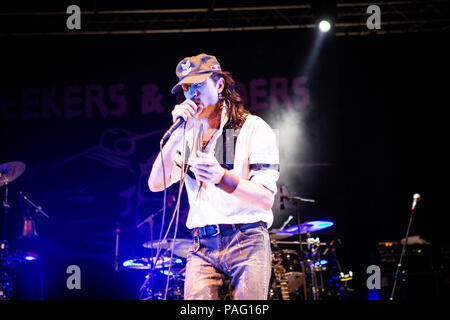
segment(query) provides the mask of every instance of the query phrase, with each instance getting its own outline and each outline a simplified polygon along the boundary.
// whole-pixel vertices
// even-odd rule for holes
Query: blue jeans
[[[194,238],[187,257],[184,297],[185,300],[216,300],[228,298],[239,300],[267,300],[271,272],[271,252],[269,235],[267,230],[263,225],[243,230],[231,230],[227,233],[205,238]],[[194,243],[199,240],[199,246]]]

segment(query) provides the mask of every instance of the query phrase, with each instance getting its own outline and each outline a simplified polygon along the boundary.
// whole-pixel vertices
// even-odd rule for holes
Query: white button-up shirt
[[[279,177],[279,154],[275,133],[267,123],[259,117],[254,115],[248,115],[238,135],[235,146],[226,144],[226,162],[234,165],[230,171],[243,179],[254,181],[260,183],[274,194],[278,193],[276,183]],[[205,182],[201,188],[199,182],[192,176],[186,175],[185,182],[190,207],[186,225],[189,229],[215,224],[234,224],[251,223],[261,221],[265,222],[269,228],[273,222],[273,210],[266,210],[241,200],[234,195],[226,192],[211,184]],[[195,154],[201,147],[202,124],[200,120],[193,118],[194,123],[192,127],[185,131],[185,141],[189,149],[185,148],[184,154],[181,141],[171,175],[170,185],[180,180],[182,159],[181,155],[185,154],[185,165],[187,165],[189,157]],[[230,129],[223,130],[225,114],[225,107],[222,111],[220,129],[214,134],[204,152],[214,154],[219,163],[223,163],[223,154],[217,154],[216,145],[223,142],[224,134],[232,137],[234,131]]]

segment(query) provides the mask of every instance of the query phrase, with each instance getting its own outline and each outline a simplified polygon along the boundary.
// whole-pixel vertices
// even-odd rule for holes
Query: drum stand
[[[7,250],[8,246],[7,241],[7,221],[8,211],[10,207],[8,203],[8,180],[7,176],[0,171],[0,179],[2,179],[5,186],[5,197],[3,203],[3,228],[2,239],[0,243],[0,300],[8,300],[12,290],[11,283],[11,279],[7,269],[8,265],[8,254]]]
[[[301,227],[300,208],[300,203],[303,202],[315,202],[315,200],[300,198],[302,197],[292,196],[294,197],[285,196],[285,199],[294,202],[296,206],[297,219],[298,233],[299,238],[300,260],[302,269],[303,277],[303,283],[304,299],[308,301],[308,296],[306,282],[306,277],[304,259],[304,255],[302,237]],[[313,294],[315,290],[313,286]],[[314,299],[314,294],[313,297]]]
[[[307,232],[307,238],[308,248],[311,254],[311,260],[308,259],[307,261],[309,264],[311,272],[311,279],[312,285],[311,287],[313,300],[319,300],[320,296],[319,295],[319,289],[323,289],[323,284],[322,273],[319,273],[320,277],[320,287],[318,284],[317,279],[317,275],[316,271],[322,271],[322,267],[321,262],[319,250],[320,242],[320,238],[315,238],[315,239],[311,237],[309,232]]]

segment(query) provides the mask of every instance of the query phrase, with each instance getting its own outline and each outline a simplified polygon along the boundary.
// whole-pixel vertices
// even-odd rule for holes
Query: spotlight
[[[315,23],[319,30],[323,33],[329,32],[334,25],[336,17],[336,4],[337,0],[310,0],[310,3]]]
[[[323,19],[325,20],[321,20],[318,26],[320,31],[323,32],[328,32],[331,28],[331,23],[327,20]]]

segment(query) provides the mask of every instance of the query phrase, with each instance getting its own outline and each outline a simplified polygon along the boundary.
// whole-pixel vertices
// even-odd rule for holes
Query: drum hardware
[[[115,239],[114,258],[114,271],[117,272],[119,271],[119,248],[120,230],[120,224],[117,220],[116,222],[115,235]]]
[[[289,223],[293,218],[293,217],[291,214],[288,218],[288,219],[285,220],[282,226],[279,230],[279,231],[283,231],[284,229]]]
[[[11,280],[13,278],[15,263],[18,262],[14,258],[16,252],[12,251],[9,247],[7,239],[7,234],[8,230],[7,223],[9,213],[10,205],[8,202],[9,190],[8,185],[22,175],[26,167],[24,163],[17,161],[5,163],[0,165],[0,187],[4,186],[5,188],[4,199],[2,203],[3,209],[3,228],[2,239],[0,242],[0,300],[9,300],[12,290],[13,290]]]
[[[152,271],[154,270],[155,264],[155,260],[158,260],[161,248],[160,245],[156,247],[157,251],[156,258],[154,257],[153,252],[154,247],[150,247],[150,259],[154,259],[152,261],[152,267],[149,271],[143,283],[140,288],[139,293],[140,291],[139,298],[141,298],[144,292],[144,289],[148,291],[147,287],[150,280],[150,287],[153,288],[154,286],[153,275]],[[137,225],[136,228],[137,229],[144,225],[146,223],[150,224],[149,225],[150,231],[150,242],[153,243],[153,229],[154,223],[153,218],[160,212],[165,208],[161,208],[161,209],[154,213],[149,215],[146,219]],[[160,242],[157,243],[160,244]]]
[[[26,195],[25,196],[21,190],[19,193],[19,195],[33,207],[36,213],[40,213],[48,219],[50,218],[46,213],[46,212],[42,210],[42,207],[37,205],[30,200]]]
[[[38,236],[36,229],[35,223],[31,216],[28,213],[27,215],[23,217],[24,221],[22,231],[20,238],[23,239],[30,239],[37,238]]]
[[[38,234],[36,230],[36,225],[34,220],[29,211],[29,208],[26,208],[26,213],[23,218],[24,222],[20,238],[23,239],[33,239],[38,237]],[[42,208],[41,206],[37,205],[28,197],[21,191],[20,190],[19,194],[34,210],[36,214],[40,213],[45,217],[48,219],[50,218]]]
[[[350,280],[352,280],[353,275],[352,271],[348,271],[350,272],[348,274],[344,274],[342,271],[339,276],[339,280],[342,282],[346,282]]]
[[[344,272],[339,261],[336,251],[336,243],[342,244],[340,238],[333,238],[322,253],[322,257],[326,257],[328,259],[333,263],[333,267],[326,269],[328,277],[329,276],[327,284],[327,292],[328,296],[333,298],[342,299],[343,295],[354,290],[348,287],[349,283],[353,278],[353,272],[349,271],[345,273]]]
[[[309,199],[304,198],[296,196],[288,196],[283,194],[283,190],[281,185],[280,192],[280,200],[283,204],[285,200],[290,201],[294,203],[296,207],[297,221],[297,232],[299,240],[299,251],[301,259],[304,259],[304,254],[302,236],[303,231],[309,231],[311,226],[307,225],[303,226],[301,222],[300,207],[300,203],[303,202],[315,203],[315,200]],[[306,279],[303,275],[302,279],[304,291],[304,299],[308,301],[308,297],[306,287]],[[301,263],[302,273],[305,276],[305,268],[304,263]],[[288,233],[286,234],[292,233],[287,229],[280,231],[284,234]],[[282,239],[281,237],[277,239]],[[277,235],[280,236],[280,234]]]
[[[170,281],[171,285],[168,289],[166,300],[183,300],[183,290],[184,284],[180,277],[171,275]],[[146,286],[142,289],[141,300],[164,300],[164,291],[160,288],[152,287],[148,285],[148,281]],[[151,275],[147,275],[146,278],[147,278]]]
[[[320,256],[319,248],[320,244],[320,238],[314,238],[310,237],[310,233],[308,231],[307,236],[307,241],[308,245],[307,245],[310,255],[310,259],[307,260],[309,268],[311,275],[311,282],[312,300],[319,300],[320,296],[320,291],[324,290],[323,289],[323,280],[321,272],[322,270],[322,266]],[[317,277],[319,275],[320,279],[320,283],[319,285]]]

